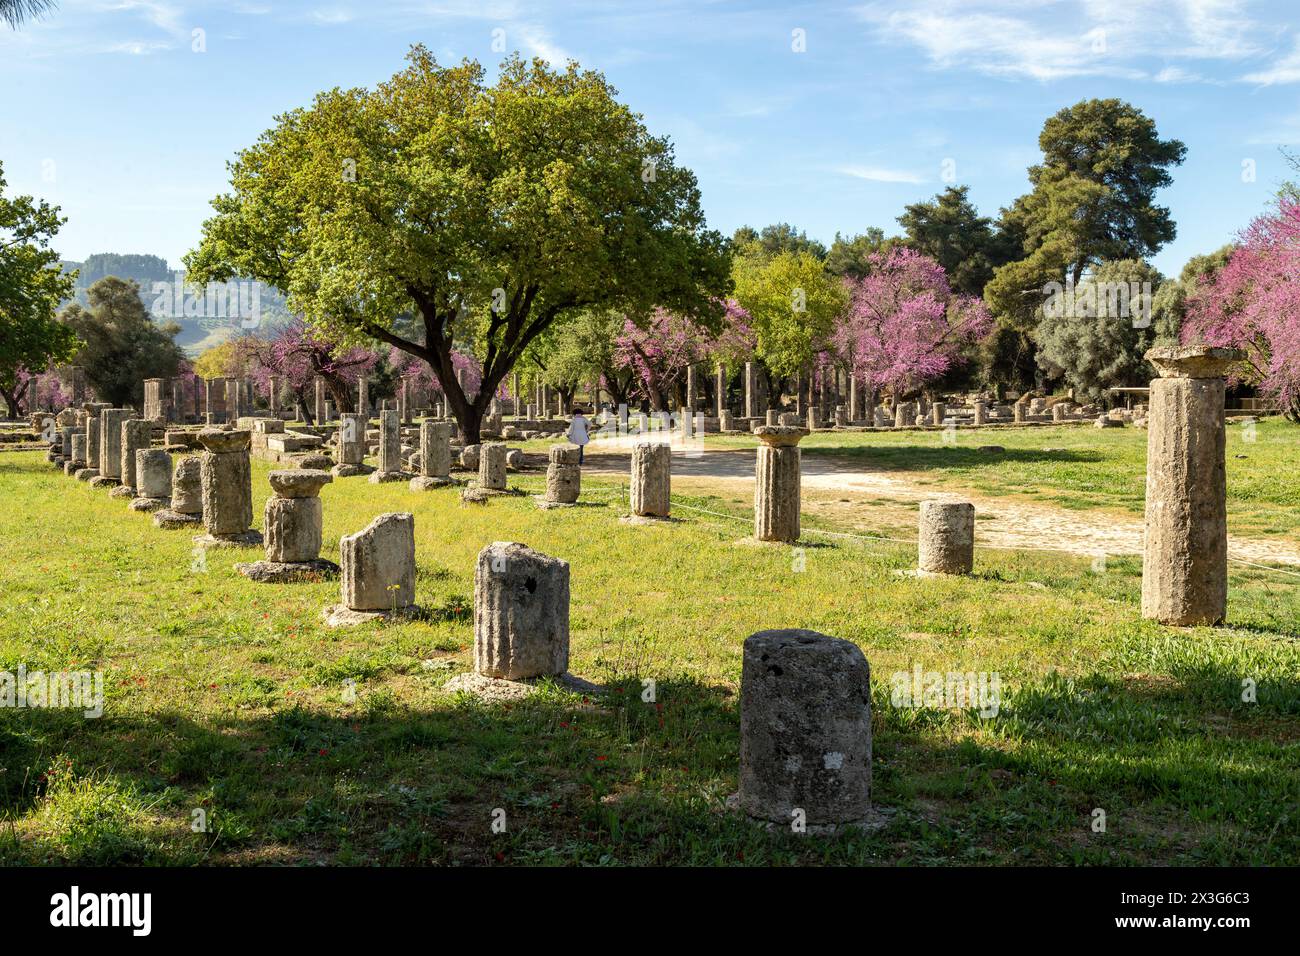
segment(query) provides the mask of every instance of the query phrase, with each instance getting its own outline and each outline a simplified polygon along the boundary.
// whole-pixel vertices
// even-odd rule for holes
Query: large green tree
[[[73,331],[55,320],[60,301],[70,296],[75,277],[59,268],[59,257],[49,245],[66,219],[60,217],[58,208],[28,196],[5,197],[4,167],[0,164],[0,393],[6,401],[9,417],[17,417],[25,383],[19,372],[40,373],[70,357],[77,343]]]
[[[782,253],[808,253],[822,260],[828,255],[825,246],[815,239],[808,237],[804,231],[796,229],[793,225],[783,222],[769,225],[758,231],[748,226],[739,227],[732,235],[732,246],[737,254],[772,257]]]
[[[1188,297],[1201,283],[1212,282],[1217,273],[1226,263],[1237,245],[1229,243],[1210,253],[1192,257],[1183,267],[1177,279],[1167,280],[1161,285],[1153,300],[1153,325],[1158,343],[1178,344],[1187,312]]]
[[[734,268],[736,301],[749,313],[752,327],[757,337],[757,356],[771,375],[781,378],[792,376],[811,366],[816,355],[825,349],[835,321],[847,307],[848,294],[841,280],[826,272],[821,261],[809,252],[783,252],[770,258],[762,255],[737,256]]]
[[[837,232],[830,248],[825,257],[825,269],[833,275],[858,279],[868,274],[870,267],[869,258],[872,254],[886,252],[903,241],[900,237],[886,238],[882,229],[878,227],[868,227],[864,233],[851,236],[843,236]]]
[[[617,308],[641,319],[658,305],[716,324],[729,281],[726,241],[705,225],[695,176],[675,163],[671,144],[651,134],[600,74],[570,65],[557,72],[540,60],[503,62],[496,84],[486,85],[483,68],[473,61],[443,68],[422,46],[415,46],[407,68],[373,90],[332,90],[318,96],[311,107],[288,113],[231,164],[232,191],[214,200],[216,215],[205,224],[202,244],[187,259],[192,281],[251,275],[284,289],[312,324],[385,342],[430,363],[468,442],[475,442],[492,395],[529,346],[565,315],[583,309]],[[482,386],[474,396],[464,394],[453,373],[452,346],[472,348],[482,364]],[[396,319],[407,312],[416,316],[417,331],[404,334]]]
[[[162,325],[155,324],[141,299],[137,282],[109,276],[94,283],[87,292],[89,307],[71,302],[58,317],[83,343],[72,360],[84,368],[87,380],[102,400],[120,406],[143,407],[143,381],[148,378],[174,376],[185,358],[184,351],[173,341],[181,326],[173,322]]]
[[[1019,244],[1001,228],[995,228],[991,218],[981,216],[969,200],[967,186],[951,186],[929,201],[909,204],[897,221],[903,226],[908,246],[938,261],[944,267],[952,290],[968,295],[981,296],[995,269],[1020,255]]]

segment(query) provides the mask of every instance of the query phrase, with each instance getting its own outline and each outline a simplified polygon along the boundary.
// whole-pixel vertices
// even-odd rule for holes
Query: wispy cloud
[[[926,181],[925,177],[909,171],[859,165],[844,165],[836,169],[840,174],[872,182],[893,183],[920,184]]]
[[[577,59],[567,51],[553,42],[549,32],[543,27],[533,24],[526,24],[507,28],[507,39],[513,33],[523,51],[530,55],[542,58],[554,67],[562,67],[570,59]]]
[[[1246,82],[1267,86],[1300,82],[1300,40],[1297,40],[1295,46],[1291,52],[1277,59],[1265,69],[1249,73],[1241,78]]]
[[[318,24],[330,26],[344,24],[353,20],[353,15],[350,11],[339,8],[319,8],[311,11],[311,19]]]

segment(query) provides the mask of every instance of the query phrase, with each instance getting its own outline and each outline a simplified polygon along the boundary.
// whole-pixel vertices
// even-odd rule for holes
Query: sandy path
[[[802,474],[807,508],[851,520],[864,527],[879,526],[881,519],[915,521],[908,505],[926,498],[959,498],[974,503],[979,514],[976,538],[986,545],[1016,549],[1048,548],[1088,555],[1127,555],[1142,554],[1143,523],[1130,515],[1101,510],[1075,511],[1038,503],[980,495],[963,491],[947,491],[892,473],[863,470],[859,463],[818,454],[804,457]],[[733,495],[753,495],[755,450],[701,450],[673,445],[673,477],[687,479],[691,490],[703,491],[711,485]],[[1238,560],[1300,566],[1300,549],[1285,542],[1229,536],[1229,555]],[[586,469],[592,473],[627,476],[631,439],[614,439],[589,446]],[[901,509],[848,505],[829,497],[835,495],[899,503]]]

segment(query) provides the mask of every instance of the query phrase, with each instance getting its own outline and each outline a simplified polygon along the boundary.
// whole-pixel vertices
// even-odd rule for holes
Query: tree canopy
[[[311,107],[289,112],[231,164],[232,191],[214,200],[215,217],[205,223],[203,242],[185,261],[196,279],[251,275],[285,290],[313,325],[378,339],[430,362],[468,441],[476,441],[482,416],[498,386],[531,343],[569,311],[615,307],[642,319],[661,306],[710,324],[722,314],[717,298],[728,290],[726,242],[704,222],[695,176],[675,163],[671,144],[651,134],[599,73],[509,58],[490,87],[478,62],[443,68],[422,45],[408,54],[408,67],[376,88],[322,92]],[[457,342],[471,348],[481,360],[483,388],[467,397],[456,382],[451,356]],[[404,312],[416,316],[419,335],[402,335],[395,322]]]

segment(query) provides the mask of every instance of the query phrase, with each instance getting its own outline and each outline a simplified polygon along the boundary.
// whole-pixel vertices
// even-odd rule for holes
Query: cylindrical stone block
[[[363,463],[365,451],[366,416],[359,413],[345,413],[340,416],[338,435],[340,464],[349,465],[359,465]]]
[[[640,516],[669,517],[671,500],[671,447],[666,443],[639,443],[634,446],[631,462],[630,505],[633,513]]]
[[[414,519],[410,513],[386,513],[377,517],[362,531],[342,537],[340,542],[342,595],[343,604],[352,610],[369,611],[399,610],[414,605],[415,564]]]
[[[121,479],[122,473],[122,425],[135,414],[131,409],[110,409],[100,410],[100,458],[98,467],[101,477]]]
[[[560,503],[575,503],[580,495],[581,471],[578,461],[581,451],[580,446],[561,444],[550,447],[549,458],[544,499],[549,502]]]
[[[751,817],[788,825],[801,810],[807,824],[836,824],[862,821],[871,811],[871,705],[869,664],[857,645],[807,630],[770,630],[750,635],[743,644],[740,704],[740,753],[739,800],[742,810]]]
[[[135,454],[135,487],[138,497],[161,499],[169,498],[172,490],[172,468],[171,455],[163,449],[138,449]]]
[[[120,476],[123,486],[136,489],[136,452],[150,447],[152,428],[152,424],[149,420],[132,418],[123,422],[121,427],[120,450],[121,457]]]
[[[921,502],[920,511],[918,549],[918,568],[923,572],[961,575],[971,573],[973,566],[975,510],[972,503],[929,500]]]
[[[496,442],[490,442],[482,445],[480,449],[479,462],[479,484],[483,489],[502,491],[506,490],[506,478],[507,474],[506,455],[508,448],[504,443]]]
[[[497,542],[484,548],[478,556],[475,574],[474,615],[474,664],[476,672],[485,676],[513,680],[565,673],[569,665],[569,563],[547,556],[518,543]]]
[[[1213,625],[1224,621],[1227,608],[1227,553],[1224,400],[1226,370],[1244,355],[1234,350],[1188,347],[1168,347],[1149,350],[1147,358],[1163,376],[1151,382],[1149,397],[1145,532],[1141,610],[1144,617],[1177,626]]]
[[[915,424],[915,403],[911,402],[903,402],[899,401],[895,408],[895,418],[894,423],[895,427],[907,427]]]
[[[449,476],[451,463],[450,442],[451,429],[449,423],[426,420],[421,423],[420,434],[421,447],[420,474],[425,477],[444,478]]]
[[[755,535],[760,540],[792,543],[798,540],[800,532],[801,456],[797,443],[807,433],[804,429],[782,426],[757,428],[755,433],[761,440],[757,455],[755,497]]]
[[[946,413],[946,404],[942,401],[936,401],[931,408],[932,424],[936,426],[940,426],[944,424]]]
[[[84,465],[87,460],[87,436],[84,434],[73,434],[71,442],[71,457],[73,461]]]
[[[240,535],[251,527],[252,519],[251,469],[249,456],[250,432],[246,430],[205,430],[199,433],[199,440],[207,449],[201,458],[202,510],[205,529],[212,535]]]
[[[987,417],[987,406],[985,402],[974,402],[974,425],[985,425]]]
[[[272,497],[267,500],[264,513],[265,556],[268,561],[286,563],[316,561],[319,557],[322,542],[323,508],[320,497],[300,497],[288,498]]]
[[[382,473],[402,472],[401,452],[400,423],[398,412],[394,410],[385,410],[380,413],[380,438],[378,460],[378,470]]]
[[[1056,403],[1051,408],[1053,422],[1061,422],[1064,418],[1066,410],[1066,406],[1062,403]]]
[[[178,462],[173,476],[172,487],[171,510],[180,514],[201,515],[203,510],[202,484],[201,475],[202,465],[201,458],[197,456],[184,456]]]

